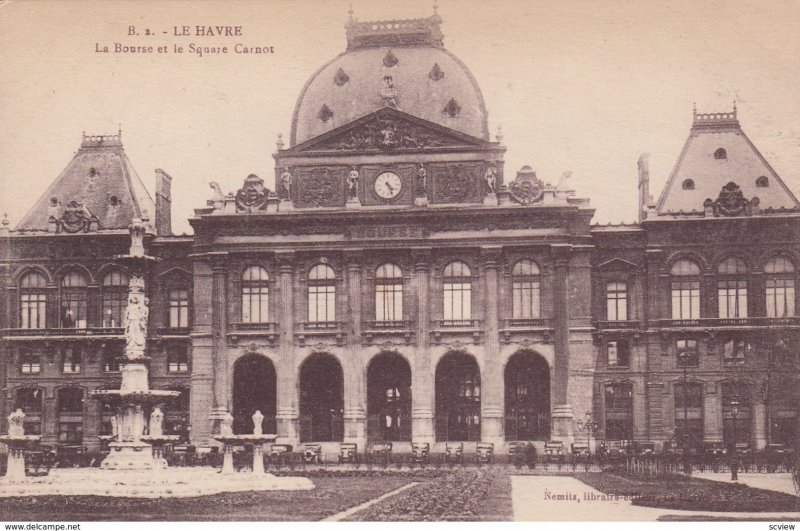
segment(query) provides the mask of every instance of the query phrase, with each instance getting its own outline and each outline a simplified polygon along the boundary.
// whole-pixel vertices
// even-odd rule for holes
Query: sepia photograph
[[[773,530],[793,529],[800,520],[800,25],[797,0],[502,0],[263,0],[0,0],[0,519],[5,529],[78,531],[134,522],[163,530],[188,521],[202,528],[248,522],[531,522],[543,526],[654,521],[676,528],[750,521]]]

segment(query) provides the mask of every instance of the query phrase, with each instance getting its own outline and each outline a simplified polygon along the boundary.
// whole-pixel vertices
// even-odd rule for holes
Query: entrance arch
[[[512,441],[549,440],[550,436],[550,372],[548,363],[541,355],[528,351],[520,351],[511,356],[506,366],[504,374],[505,400],[505,428],[506,440]]]
[[[276,372],[273,364],[268,358],[254,354],[241,357],[234,366],[233,389],[233,430],[235,434],[252,434],[254,427],[252,417],[256,410],[260,411],[264,417],[262,424],[263,433],[276,433]]]
[[[437,365],[435,378],[436,434],[437,441],[479,441],[481,429],[481,383],[480,370],[474,358],[466,353],[457,352],[445,355]]]
[[[398,354],[386,352],[377,356],[370,362],[367,372],[367,398],[368,436],[370,441],[407,441],[411,439],[411,370],[407,361]]]
[[[315,353],[308,357],[303,363],[300,369],[300,436],[301,442],[314,441],[314,442],[343,441],[344,425],[343,415],[344,399],[343,374],[341,366],[337,359],[329,354]]]

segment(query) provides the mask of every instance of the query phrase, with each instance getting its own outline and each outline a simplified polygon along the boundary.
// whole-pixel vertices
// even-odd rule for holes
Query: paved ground
[[[796,493],[790,473],[774,473],[770,474],[744,473],[738,473],[739,483],[744,484],[750,487],[786,493],[793,495],[797,494]],[[715,473],[711,472],[701,473],[694,472],[692,476],[698,478],[724,482],[731,482],[730,477],[730,473]]]
[[[599,491],[574,478],[565,476],[512,476],[512,501],[515,521],[601,521],[605,520],[626,521],[653,521],[664,515],[697,516],[708,516],[738,518],[754,517],[771,518],[790,517],[800,519],[800,513],[754,513],[686,511],[635,506],[628,500],[604,500],[605,495]]]

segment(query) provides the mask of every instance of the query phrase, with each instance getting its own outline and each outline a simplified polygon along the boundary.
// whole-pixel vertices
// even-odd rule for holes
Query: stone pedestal
[[[494,193],[489,193],[484,197],[483,201],[483,205],[486,206],[498,206],[499,202],[498,201],[497,195]]]
[[[359,209],[362,207],[361,203],[357,197],[351,197],[347,199],[346,204],[346,209]]]
[[[363,412],[360,408],[350,410],[345,410],[344,417],[344,442],[357,444],[360,452],[366,447],[366,418]]]
[[[235,471],[233,461],[233,446],[229,444],[225,444],[224,449],[224,453],[222,470],[222,474],[233,474]]]
[[[253,464],[252,469],[254,474],[264,474],[265,472],[263,460],[263,445],[259,444],[255,444],[253,447]]]
[[[766,448],[766,410],[764,402],[757,402],[753,404],[753,435],[755,450],[759,451]]]
[[[294,210],[294,208],[291,200],[289,199],[282,199],[280,202],[278,209],[282,212],[285,212]]]
[[[102,469],[115,470],[151,470],[156,468],[160,468],[153,457],[152,446],[141,441],[134,441],[132,442],[117,442],[108,444],[110,451],[107,457],[103,461],[101,465]]]
[[[8,453],[6,479],[8,481],[23,481],[26,477],[26,470],[24,458],[24,452],[23,448],[13,447],[9,447]]]
[[[412,441],[415,443],[428,443],[432,448],[435,442],[434,425],[434,415],[430,409],[420,409],[413,410],[412,415]]]
[[[427,207],[429,203],[427,197],[418,197],[414,199],[414,205],[418,207]]]
[[[574,415],[572,406],[568,404],[555,406],[553,409],[552,415],[552,422],[551,439],[557,441],[563,442],[568,448],[574,441],[573,423]]]
[[[493,443],[496,451],[500,448],[504,442],[503,431],[503,423],[502,408],[498,407],[486,407],[482,409],[481,420],[481,441],[486,442]]]

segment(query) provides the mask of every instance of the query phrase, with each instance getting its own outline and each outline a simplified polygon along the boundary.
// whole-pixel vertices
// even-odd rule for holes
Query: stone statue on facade
[[[164,415],[159,407],[155,407],[151,413],[149,423],[149,435],[152,437],[159,437],[163,436],[163,427]]]
[[[263,434],[263,429],[262,424],[264,419],[264,415],[259,411],[261,410],[256,410],[252,417],[253,423],[254,423],[253,434],[259,436]]]
[[[128,302],[125,313],[125,331],[127,351],[128,355],[131,351],[143,351],[146,343],[147,331],[147,323],[149,314],[148,299],[141,293],[129,292]]]
[[[488,166],[485,173],[485,178],[487,193],[492,194],[496,194],[497,180],[497,175],[494,166]]]
[[[111,427],[111,435],[115,437],[117,437],[119,433],[119,429],[117,415],[113,415],[115,416],[112,416],[110,421]]]
[[[137,413],[133,416],[132,431],[133,440],[137,442],[144,433],[144,417],[142,411],[142,406],[138,403],[135,407]]]
[[[285,167],[280,179],[281,181],[282,193],[280,194],[283,199],[290,200],[292,199],[292,185],[293,177],[290,172],[288,167]]]
[[[358,189],[360,176],[358,171],[354,166],[350,171],[347,178],[348,194],[348,199],[356,199],[358,196]]]
[[[223,417],[220,423],[220,434],[224,436],[233,435],[233,421],[234,419],[230,412],[226,412]]]
[[[18,408],[15,412],[11,413],[8,417],[8,435],[12,437],[19,437],[24,436],[24,421],[26,416],[22,409]]]
[[[419,163],[416,171],[417,175],[416,182],[416,197],[425,197],[427,194],[427,171],[423,164]]]

